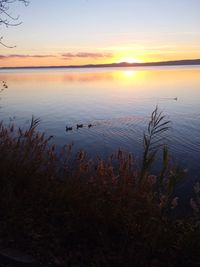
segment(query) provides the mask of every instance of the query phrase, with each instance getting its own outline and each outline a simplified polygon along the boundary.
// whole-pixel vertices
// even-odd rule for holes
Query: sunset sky
[[[200,58],[200,32],[199,28],[200,24],[200,0],[58,0],[30,0],[30,5],[26,7],[19,3],[11,7],[10,11],[14,15],[20,15],[20,19],[23,23],[20,26],[7,28],[1,25],[1,36],[4,36],[4,42],[9,45],[16,45],[16,48],[8,49],[0,45],[0,67],[11,66],[34,66],[92,64],[103,63],[109,63],[125,61],[130,62],[143,62]]]

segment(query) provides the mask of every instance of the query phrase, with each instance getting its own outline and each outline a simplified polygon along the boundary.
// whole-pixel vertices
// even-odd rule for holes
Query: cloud
[[[110,53],[100,53],[84,52],[72,53],[68,52],[70,53],[63,53],[61,56],[65,59],[69,60],[73,58],[91,58],[95,59],[99,58],[112,57],[112,54]]]
[[[12,54],[8,55],[0,55],[0,60],[6,59],[19,58],[42,58],[57,57],[54,55],[32,55],[16,54]]]
[[[93,58],[91,59],[105,58],[112,57],[112,54],[110,53],[104,53],[86,52],[82,52],[74,53],[69,52],[61,54],[62,59],[66,60],[70,60],[74,58]],[[0,60],[12,59],[16,58],[20,59],[35,58],[49,58],[58,57],[58,55],[54,55],[46,54],[48,55],[42,54],[35,54],[31,55],[27,54],[12,54],[4,55],[0,54]]]

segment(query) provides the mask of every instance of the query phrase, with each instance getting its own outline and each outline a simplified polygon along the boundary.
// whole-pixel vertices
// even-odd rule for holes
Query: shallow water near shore
[[[98,155],[105,157],[116,151],[119,147],[134,154],[139,161],[142,151],[142,141],[143,133],[147,127],[150,115],[157,105],[160,109],[173,124],[168,134],[167,139],[174,160],[179,163],[187,169],[192,180],[200,179],[200,66],[181,66],[177,67],[122,68],[74,69],[40,69],[0,70],[0,80],[5,81],[8,86],[1,94],[0,111],[0,119],[7,123],[12,122],[25,128],[30,122],[32,115],[36,118],[40,118],[39,130],[45,131],[47,135],[54,135],[53,142],[60,147],[67,143],[74,143],[74,150],[83,149],[88,152],[89,156]],[[83,124],[83,126],[77,129],[76,124]],[[66,131],[66,127],[72,127],[72,130]]]

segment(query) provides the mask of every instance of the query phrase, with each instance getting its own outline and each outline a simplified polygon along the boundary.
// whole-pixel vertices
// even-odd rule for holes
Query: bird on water
[[[83,124],[77,124],[77,129],[82,128],[83,128]]]
[[[71,127],[66,126],[66,131],[70,131],[74,128]]]

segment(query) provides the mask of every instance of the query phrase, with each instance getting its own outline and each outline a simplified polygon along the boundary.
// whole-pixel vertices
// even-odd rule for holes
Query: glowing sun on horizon
[[[119,62],[134,63],[141,63],[142,61],[136,58],[130,57],[124,57],[120,59]]]

